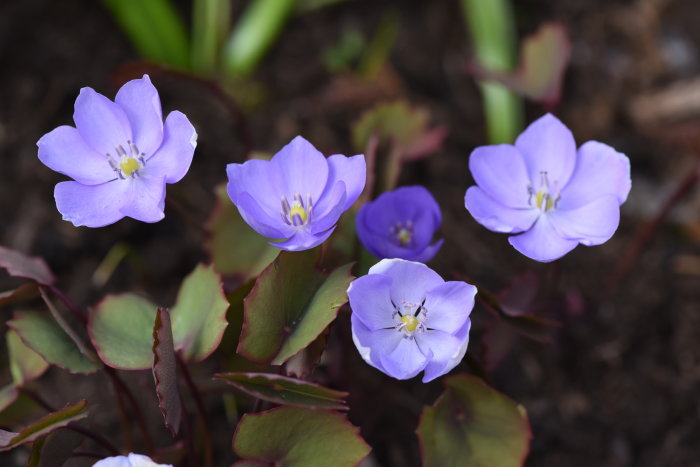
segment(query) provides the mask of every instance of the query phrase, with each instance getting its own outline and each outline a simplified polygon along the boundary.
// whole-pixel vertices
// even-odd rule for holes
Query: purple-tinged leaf
[[[514,278],[508,286],[499,292],[498,297],[501,309],[504,313],[510,316],[520,316],[528,312],[538,292],[540,283],[539,278],[532,270],[527,272]]]
[[[0,292],[0,307],[22,302],[31,300],[39,296],[38,288],[35,282],[28,282],[21,285],[15,289],[3,292]]]
[[[448,465],[517,467],[522,465],[528,453],[530,440],[532,436],[525,408],[491,388],[478,378],[467,374],[459,374],[445,379],[446,389],[433,406],[424,408],[417,431],[421,447],[423,466],[428,467],[438,467]]]
[[[114,368],[132,370],[151,369],[153,361],[152,346],[153,340],[152,333],[156,310],[156,306],[147,300],[136,295],[128,293],[119,295],[108,296],[90,311],[88,322],[88,332],[91,340],[101,360],[106,364]]]
[[[14,383],[20,386],[39,377],[48,369],[49,365],[42,357],[29,347],[25,345],[15,331],[10,329],[6,334],[6,340],[8,349],[10,364],[10,369]]]
[[[247,414],[243,416],[236,429],[233,439],[233,450],[247,462],[235,465],[256,465],[249,462],[267,463],[261,465],[284,465],[288,467],[300,467],[328,465],[331,458],[333,467],[355,466],[370,453],[370,448],[360,436],[358,428],[349,423],[345,415],[333,412],[294,407],[283,407],[256,414]]]
[[[226,314],[229,304],[223,292],[220,276],[214,271],[213,267],[199,264],[192,273],[185,278],[180,288],[175,306],[170,311],[175,348],[182,356],[185,362],[192,363],[200,362],[209,356],[219,345],[227,325]]]
[[[177,434],[181,419],[181,403],[177,379],[177,366],[171,325],[170,314],[166,309],[158,308],[156,314],[153,330],[153,364],[152,368],[160,410],[164,418],[165,424],[174,438]]]
[[[0,246],[0,267],[5,269],[11,276],[20,277],[31,279],[43,285],[51,285],[55,280],[54,276],[43,259],[29,256],[15,250]]]
[[[83,419],[89,415],[86,409],[87,400],[82,400],[74,404],[70,404],[58,411],[49,414],[37,421],[27,426],[18,432],[11,432],[0,429],[0,451],[6,451],[23,444],[30,443],[52,432],[57,429],[64,427],[73,422]]]
[[[246,394],[278,404],[320,409],[343,410],[348,410],[344,400],[348,393],[334,390],[312,383],[305,381],[278,375],[262,373],[224,373],[215,375],[215,379],[223,380]]]
[[[100,367],[82,352],[73,341],[49,314],[33,311],[19,311],[14,314],[13,319],[6,324],[17,333],[24,344],[33,350],[49,363],[65,369],[72,373],[92,373]]]
[[[318,249],[305,252],[290,253],[284,252],[259,276],[253,289],[244,301],[244,322],[237,352],[247,358],[258,363],[282,364],[314,341],[336,317],[340,307],[347,302],[346,290],[353,277],[350,273],[352,264],[341,266],[328,275],[319,271],[314,267],[320,253]]]

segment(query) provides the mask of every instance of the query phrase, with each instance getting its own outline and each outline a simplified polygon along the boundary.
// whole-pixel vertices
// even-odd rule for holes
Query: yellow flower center
[[[412,233],[409,229],[401,228],[396,235],[399,242],[400,246],[404,247],[410,243],[412,237]]]
[[[541,172],[540,174],[541,178],[539,191],[535,192],[531,185],[528,185],[529,203],[532,207],[532,202],[534,197],[534,205],[541,211],[546,213],[555,208],[560,197],[556,180],[553,184],[553,193],[550,192],[550,183],[546,172]]]
[[[123,158],[119,166],[120,169],[123,174],[128,177],[132,177],[133,172],[140,168],[138,160],[132,157]]]
[[[400,319],[404,324],[403,329],[411,333],[415,332],[417,328],[420,323],[418,319],[414,316],[408,314],[401,317]]]
[[[290,219],[293,219],[294,214],[298,215],[302,222],[302,225],[306,223],[308,219],[308,214],[305,208],[299,203],[295,201],[292,205],[290,209],[289,214]]]

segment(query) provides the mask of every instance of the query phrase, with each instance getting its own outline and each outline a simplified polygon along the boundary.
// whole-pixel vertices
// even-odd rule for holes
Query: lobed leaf
[[[33,311],[19,311],[14,314],[13,319],[6,324],[15,331],[21,339],[23,343],[37,353],[47,362],[65,369],[73,373],[91,373],[99,369],[98,365],[80,351],[75,343],[56,322],[49,314]]]
[[[52,432],[57,429],[64,427],[73,422],[83,419],[89,415],[86,409],[87,400],[82,400],[74,404],[70,404],[58,411],[49,414],[37,421],[29,425],[18,432],[11,432],[0,429],[0,451],[6,451],[23,444],[30,443]]]
[[[212,266],[205,266],[200,264],[195,269],[183,282],[178,293],[176,304],[170,312],[175,349],[180,352],[185,362],[194,363],[204,360],[218,347],[228,323],[226,319],[226,314],[229,304],[223,291],[220,277],[214,270]]]
[[[171,325],[170,314],[166,309],[158,308],[156,312],[155,322],[153,328],[153,343],[152,347],[153,355],[153,363],[152,370],[155,382],[156,392],[159,403],[159,407],[164,418],[165,424],[174,438],[177,434],[181,419],[181,402],[177,380],[177,366]]]
[[[6,332],[6,339],[8,350],[10,365],[10,369],[15,385],[22,386],[27,382],[35,379],[39,377],[45,372],[49,365],[42,357],[29,347],[24,344],[18,335],[14,330],[11,329]]]
[[[287,376],[294,376],[298,378],[305,378],[312,373],[314,369],[320,360],[326,347],[330,330],[329,326],[325,331],[320,334],[315,340],[299,352],[286,361],[284,369]]]
[[[281,465],[288,467],[324,467],[332,464],[334,467],[355,466],[370,453],[370,448],[360,436],[358,428],[350,424],[345,416],[334,412],[294,407],[282,407],[261,413],[244,415],[236,428],[233,439],[233,450],[245,460],[235,465],[257,465],[253,462]]]
[[[242,282],[259,275],[279,254],[279,250],[269,244],[267,239],[256,232],[243,220],[238,211],[229,198],[225,186],[221,185],[216,190],[217,202],[210,218],[207,222],[207,227],[211,234],[205,244],[216,270],[227,276],[233,276]]]
[[[278,375],[262,373],[225,373],[214,375],[215,379],[223,380],[246,394],[278,404],[313,408],[343,410],[348,410],[344,400],[348,393],[334,390],[313,383]]]
[[[346,290],[349,284],[354,278],[350,273],[352,264],[341,266],[329,274],[324,274],[315,268],[320,248],[304,252],[282,252],[274,262],[259,276],[253,289],[244,301],[244,322],[237,352],[254,362],[280,365],[314,341],[336,317],[339,308],[347,302]]]
[[[51,285],[55,280],[54,276],[43,259],[36,257],[32,257],[15,250],[0,246],[0,266],[8,272],[11,276],[31,279],[43,285]]]
[[[88,332],[91,340],[100,358],[105,364],[118,369],[151,369],[153,361],[152,345],[153,341],[152,332],[157,307],[147,300],[131,293],[108,296],[97,305],[90,313],[88,323]]]
[[[529,450],[531,432],[525,408],[489,387],[479,378],[466,374],[459,374],[445,379],[446,389],[433,406],[424,408],[417,431],[421,447],[423,465],[427,467],[453,465],[477,465],[507,467],[522,466]]]

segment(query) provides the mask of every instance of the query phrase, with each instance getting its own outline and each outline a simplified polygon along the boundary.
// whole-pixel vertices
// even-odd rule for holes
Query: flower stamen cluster
[[[558,183],[555,179],[554,184],[554,195],[550,195],[548,175],[546,171],[542,171],[540,174],[540,187],[539,191],[535,193],[531,183],[528,183],[527,187],[528,195],[528,205],[535,207],[541,211],[546,213],[556,208],[561,197],[558,188]],[[533,206],[533,196],[535,201]]]
[[[122,145],[117,145],[114,150],[119,158],[119,165],[115,160],[110,153],[106,154],[107,159],[110,166],[117,175],[119,179],[134,178],[139,177],[139,172],[146,164],[145,153],[139,151],[136,145],[131,141],[127,141],[127,145],[130,149],[131,155],[127,154],[126,151]]]
[[[313,209],[312,199],[310,193],[306,194],[306,204],[298,192],[294,196],[294,200],[290,207],[290,205],[285,195],[281,196],[282,209],[281,213],[283,221],[288,225],[298,227],[304,226],[311,220]]]

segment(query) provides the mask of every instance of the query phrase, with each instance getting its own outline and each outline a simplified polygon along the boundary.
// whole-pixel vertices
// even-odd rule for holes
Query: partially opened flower
[[[197,134],[185,115],[178,111],[171,112],[163,123],[159,94],[147,75],[140,79],[129,81],[118,91],[114,102],[88,87],[82,89],[75,103],[74,121],[76,126],[61,126],[46,134],[38,142],[38,157],[47,167],[75,179],[56,184],[54,194],[57,207],[64,220],[70,221],[76,226],[101,227],[115,222],[126,216],[146,222],[157,222],[164,217],[165,184],[178,182],[189,169],[196,144]]]
[[[408,186],[384,193],[375,200],[362,206],[358,212],[356,219],[356,228],[359,239],[371,253],[379,258],[399,258],[422,262],[427,262],[433,258],[443,243],[442,239],[431,244],[432,239],[442,220],[439,206],[428,190],[421,186]]]
[[[252,228],[265,237],[285,240],[271,244],[283,250],[298,251],[313,248],[327,239],[333,231],[340,215],[356,201],[364,188],[366,177],[365,159],[363,155],[348,157],[341,155],[332,155],[327,159],[306,140],[298,135],[270,160],[249,160],[242,164],[228,164],[227,169],[228,179],[227,192],[243,218]]]
[[[619,224],[620,206],[626,199],[631,187],[629,159],[609,146],[595,141],[588,141],[577,150],[572,133],[553,115],[547,114],[531,124],[517,139],[514,146],[506,144],[478,147],[471,154],[469,166],[477,185],[469,188],[465,196],[465,207],[478,222],[494,232],[519,233],[508,240],[521,253],[538,261],[547,262],[560,258],[581,243],[587,246],[602,244],[612,237]]]
[[[105,458],[93,464],[93,467],[172,467],[172,464],[160,464],[156,463],[150,458],[144,455],[131,453],[126,456],[116,456]]]
[[[371,268],[368,274],[353,281],[347,291],[352,311],[351,320],[353,340],[363,359],[369,364],[390,376],[399,379],[411,378],[424,371],[423,382],[428,382],[450,371],[461,361],[466,352],[471,322],[469,316],[474,305],[475,287],[462,281],[445,282],[438,274],[424,264],[398,259],[384,259]]]

